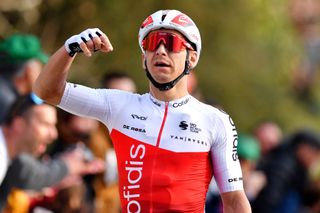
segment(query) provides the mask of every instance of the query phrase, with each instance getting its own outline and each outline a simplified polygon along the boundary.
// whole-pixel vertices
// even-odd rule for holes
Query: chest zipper
[[[157,140],[156,147],[159,147],[160,143],[163,130],[165,122],[166,122],[167,114],[168,114],[168,110],[169,102],[166,102],[165,104],[165,108],[164,115],[161,125],[158,135]]]
[[[164,126],[167,117],[168,111],[169,102],[166,102],[165,105],[165,109],[163,118],[160,129],[158,135],[156,145],[156,147],[159,147]],[[153,212],[153,196],[152,192],[153,190],[151,192],[151,205],[149,211],[149,212]],[[155,163],[156,165],[155,159],[157,155],[157,150],[154,154],[154,156],[152,168],[155,168]],[[151,187],[153,187],[153,179],[154,179],[153,177],[154,173],[153,175],[153,171],[152,169],[151,182]]]

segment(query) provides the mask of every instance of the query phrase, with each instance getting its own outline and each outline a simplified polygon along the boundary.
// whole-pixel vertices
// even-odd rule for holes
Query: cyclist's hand
[[[91,54],[96,51],[109,52],[113,50],[113,48],[107,36],[100,29],[96,28],[91,28],[84,31],[77,35],[75,35],[71,37],[65,42],[64,46],[67,51],[71,57],[75,55],[76,53],[80,52],[84,52],[85,55],[89,56],[93,55]]]

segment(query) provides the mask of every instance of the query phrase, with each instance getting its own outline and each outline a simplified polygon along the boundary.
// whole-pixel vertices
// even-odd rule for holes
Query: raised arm
[[[62,47],[53,54],[44,68],[45,69],[41,72],[36,81],[33,88],[35,93],[42,99],[48,103],[55,105],[59,104],[61,100],[64,91],[69,70],[72,63],[77,52],[83,52],[87,56],[91,56],[93,52],[100,50],[100,51],[105,52],[109,52],[113,50],[113,48],[107,36],[101,31],[97,28],[92,29],[88,29],[77,35],[75,35],[69,38]]]
[[[33,87],[34,92],[41,98],[47,102],[51,104],[55,105],[59,104],[64,90],[69,69],[74,58],[75,57],[70,57],[64,47],[61,47],[50,59],[48,63],[38,77]]]

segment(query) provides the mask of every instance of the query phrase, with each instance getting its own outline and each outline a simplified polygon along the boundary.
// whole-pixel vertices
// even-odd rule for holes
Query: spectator
[[[48,148],[48,153],[53,156],[62,152],[68,150],[75,148],[80,143],[82,143],[86,149],[89,144],[90,138],[90,134],[97,129],[98,125],[98,121],[88,118],[86,118],[71,114],[65,111],[58,109],[58,121],[57,125],[59,136],[57,140]]]
[[[320,156],[320,143],[319,136],[311,131],[302,130],[296,132],[283,143],[269,153],[268,161],[265,161],[259,165],[258,169],[264,172],[267,178],[267,183],[258,195],[256,199],[253,203],[253,212],[262,213],[267,212],[282,213],[291,212],[289,213],[299,212],[303,206],[302,199],[305,190],[311,182],[308,179],[308,171],[314,163],[318,161]]]
[[[266,178],[263,172],[256,170],[257,163],[260,157],[260,147],[258,142],[253,136],[246,134],[239,134],[238,139],[238,145],[237,150],[243,174],[244,189],[249,200],[251,203],[255,199],[257,195],[266,183]]]
[[[56,122],[56,111],[54,107],[43,103],[39,98],[32,94],[18,99],[12,107],[10,112],[7,116],[4,125],[1,126],[0,132],[2,136],[1,139],[2,148],[0,157],[4,159],[0,161],[5,163],[0,167],[1,175],[1,183],[4,176],[9,165],[9,161],[17,157],[20,153],[27,152],[33,155],[40,154],[46,146],[46,144],[54,140],[57,135],[55,126]],[[41,127],[46,127],[42,131]]]
[[[279,145],[282,139],[283,134],[281,129],[278,124],[272,121],[270,121],[266,120],[259,123],[256,127],[254,131],[254,135],[256,138],[259,144],[261,151],[262,156],[266,155],[266,154]]]
[[[258,142],[253,136],[246,134],[238,134],[238,142],[237,151],[240,162],[243,175],[244,190],[250,202],[254,201],[257,195],[266,183],[266,178],[263,172],[256,170],[256,165],[259,159],[260,155],[260,147]],[[206,212],[215,213],[223,213],[221,199],[217,190],[218,190],[214,180],[212,180],[210,188],[208,192],[206,204]]]
[[[48,154],[52,156],[59,155],[59,154],[68,150],[72,150],[77,147],[81,144],[83,148],[86,160],[89,162],[95,158],[92,152],[89,148],[91,141],[91,136],[93,132],[95,132],[98,127],[98,121],[88,118],[78,116],[67,112],[62,110],[58,110],[58,122],[57,129],[58,127],[59,136],[57,140],[48,148]],[[85,192],[83,200],[85,201],[87,208],[91,209],[94,208],[94,201],[95,195],[92,183],[94,176],[92,175],[85,175],[83,180],[86,186],[84,190]],[[76,195],[73,193],[69,193],[69,196]],[[71,192],[74,190],[70,189],[65,191]],[[100,159],[102,161],[104,161],[104,158]],[[98,173],[102,174],[102,170]],[[68,199],[72,200],[72,198],[70,197]]]
[[[113,71],[108,71],[103,77],[102,82],[102,86],[103,88],[112,89],[116,89],[131,92],[136,92],[137,90],[136,85],[132,78],[121,70],[111,70]]]
[[[95,191],[96,196],[95,201],[95,213],[104,213],[108,208],[108,213],[118,213],[120,210],[120,200],[118,188],[118,183],[117,160],[115,154],[114,149],[109,133],[108,129],[101,123],[99,123],[99,128],[92,134],[90,144],[89,142],[89,147],[93,152],[95,156],[106,160],[106,169],[105,174],[98,174],[94,180],[93,184]],[[110,70],[103,76],[102,85],[103,88],[112,89],[117,89],[134,93],[136,91],[136,87],[135,83],[132,78],[121,70]]]
[[[103,168],[100,162],[95,161],[89,164],[84,162],[82,153],[78,150],[64,154],[60,158],[45,162],[38,161],[37,158],[44,153],[46,146],[50,143],[57,137],[56,124],[56,110],[53,106],[43,103],[42,100],[32,94],[18,98],[10,110],[3,126],[1,126],[2,138],[2,143],[6,145],[6,153],[11,162],[5,177],[0,187],[0,209],[2,209],[11,190],[15,187],[23,189],[30,189],[39,190],[43,188],[57,183],[69,174],[76,175],[94,172]]]
[[[26,34],[16,34],[7,38],[0,42],[0,101],[1,105],[0,112],[0,124],[2,123],[10,107],[19,95],[25,95],[32,92],[32,85],[42,69],[43,64],[47,62],[48,58],[43,52],[39,41],[35,36]]]
[[[199,100],[204,101],[204,97],[202,93],[202,92],[198,86],[198,78],[195,72],[191,72],[187,77],[188,77],[188,80],[187,89],[189,93],[190,94]]]

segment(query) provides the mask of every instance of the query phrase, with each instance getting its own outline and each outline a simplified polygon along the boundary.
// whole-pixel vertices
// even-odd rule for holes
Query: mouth
[[[154,66],[157,67],[170,67],[170,65],[168,63],[160,61],[158,61],[154,63]]]
[[[42,143],[41,145],[40,143],[37,150],[38,154],[43,154],[46,150],[47,147],[46,144]]]

